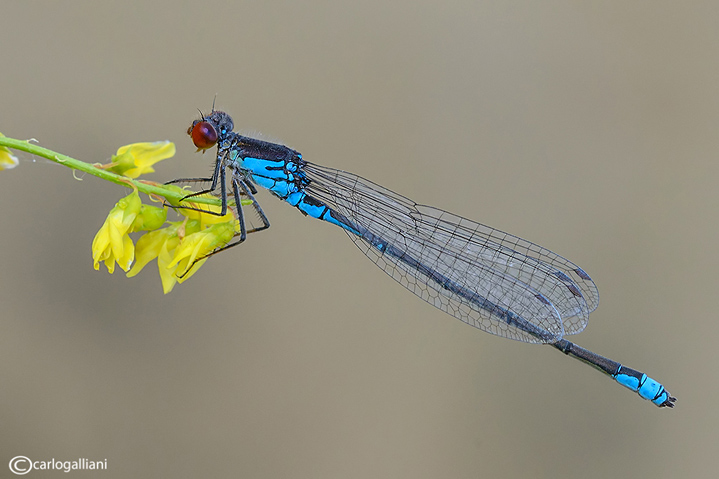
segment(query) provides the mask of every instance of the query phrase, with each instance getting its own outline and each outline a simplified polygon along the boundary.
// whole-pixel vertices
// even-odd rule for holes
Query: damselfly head
[[[194,121],[187,131],[198,151],[202,150],[206,150],[215,146],[220,138],[234,129],[233,119],[226,113],[219,111],[213,111],[210,115],[204,116],[200,119]]]

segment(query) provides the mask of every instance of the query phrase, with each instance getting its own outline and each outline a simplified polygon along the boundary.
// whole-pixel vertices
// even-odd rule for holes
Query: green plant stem
[[[0,146],[4,146],[29,153],[55,162],[68,167],[74,170],[78,170],[111,182],[130,188],[135,188],[139,191],[149,195],[157,195],[165,198],[173,204],[178,204],[189,192],[184,194],[160,185],[151,184],[142,180],[132,179],[98,167],[92,164],[81,161],[34,144],[29,140],[19,140],[6,137],[0,137]],[[217,198],[207,198],[193,197],[191,202],[209,205],[221,206],[221,200]],[[243,204],[251,204],[251,200],[242,200]]]

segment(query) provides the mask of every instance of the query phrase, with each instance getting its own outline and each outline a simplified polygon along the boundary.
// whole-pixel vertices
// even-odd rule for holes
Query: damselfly
[[[218,193],[222,201],[222,216],[227,212],[229,182],[240,229],[235,241],[222,249],[241,243],[249,233],[269,228],[270,223],[254,196],[257,192],[255,185],[261,186],[307,215],[341,227],[367,257],[403,286],[427,302],[470,325],[496,335],[526,342],[547,344],[598,369],[659,407],[673,407],[675,400],[661,384],[642,373],[580,347],[562,337],[581,332],[587,324],[589,313],[596,309],[599,299],[597,287],[588,275],[574,263],[536,244],[433,207],[422,205],[356,175],[305,161],[300,153],[288,147],[233,133],[233,120],[226,112],[214,111],[193,122],[188,132],[199,151],[218,146],[214,172],[211,178],[194,178],[174,181],[211,181],[208,192]],[[240,199],[243,195],[248,197],[262,224],[247,230]]]

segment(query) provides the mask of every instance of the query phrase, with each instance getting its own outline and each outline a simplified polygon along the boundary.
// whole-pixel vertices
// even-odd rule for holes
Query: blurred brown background
[[[4,2],[1,16],[0,131],[13,138],[37,138],[42,145],[87,161],[105,161],[124,143],[168,139],[178,143],[177,157],[157,166],[156,181],[208,173],[213,156],[196,154],[185,132],[199,109],[208,110],[217,93],[217,107],[233,114],[238,129],[261,132],[300,151],[311,161],[357,173],[418,201],[431,204],[535,241],[579,263],[597,281],[603,300],[577,343],[653,375],[679,398],[675,410],[659,410],[593,370],[550,349],[489,336],[443,314],[404,290],[364,257],[339,229],[314,221],[263,192],[258,197],[274,226],[204,266],[194,278],[164,297],[154,266],[133,279],[93,271],[90,248],[94,234],[124,189],[89,176],[77,182],[67,168],[25,158],[17,169],[0,173],[0,406],[0,477],[9,477],[7,461],[20,454],[38,460],[105,459],[110,469],[102,473],[72,472],[73,477],[431,478],[514,477],[716,477],[719,420],[717,284],[719,108],[719,7],[716,2],[406,1],[217,2]],[[61,477],[62,472],[33,472],[26,477]]]

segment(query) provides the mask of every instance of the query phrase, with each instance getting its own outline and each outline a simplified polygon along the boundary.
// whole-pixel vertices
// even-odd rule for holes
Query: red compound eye
[[[191,127],[188,133],[191,137],[194,144],[198,149],[208,149],[212,147],[217,143],[218,135],[216,130],[212,124],[206,121],[200,121]]]

